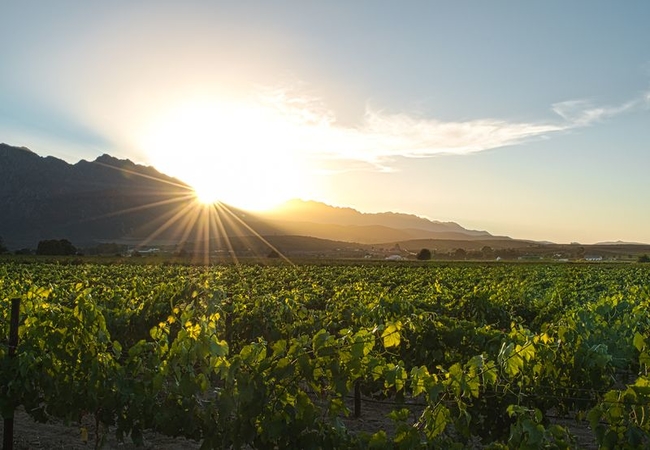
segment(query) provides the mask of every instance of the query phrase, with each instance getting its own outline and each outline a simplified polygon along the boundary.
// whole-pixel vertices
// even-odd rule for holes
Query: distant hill
[[[386,248],[398,245],[402,249],[410,252],[415,253],[421,249],[425,248],[443,253],[452,251],[461,248],[468,251],[479,251],[485,247],[489,247],[494,250],[513,249],[522,251],[528,249],[540,248],[540,244],[529,241],[509,239],[502,239],[487,238],[483,239],[465,240],[443,239],[421,239],[396,242],[389,242],[377,245],[376,247],[381,247]]]
[[[599,242],[592,245],[601,246],[646,246],[650,244],[639,242],[628,242],[619,240],[617,241],[613,241]]]
[[[70,239],[77,247],[102,242],[149,242],[153,244],[173,244],[179,241],[194,242],[214,238],[217,231],[227,236],[248,236],[256,234],[268,236],[302,236],[334,241],[329,247],[341,246],[338,242],[369,244],[426,239],[466,240],[509,239],[492,236],[485,231],[467,230],[456,223],[433,221],[413,215],[396,213],[365,214],[350,208],[339,208],[312,201],[293,200],[267,214],[257,215],[229,207],[232,215],[215,226],[213,222],[209,233],[201,229],[199,215],[189,186],[150,167],[104,155],[93,161],[81,161],[73,165],[52,156],[42,157],[26,148],[0,144],[0,236],[10,248],[33,247],[42,239]],[[308,247],[324,245],[293,238],[291,242]]]
[[[83,160],[73,165],[51,156],[42,157],[26,148],[0,144],[0,236],[8,249],[35,248],[41,239],[68,239],[77,247],[86,248],[102,243],[159,246],[193,253],[209,251],[224,255],[234,252],[240,255],[266,256],[273,247],[287,255],[329,257],[380,257],[396,252],[412,256],[421,248],[431,249],[441,258],[450,257],[459,249],[467,250],[469,258],[488,258],[496,256],[513,259],[534,256],[559,260],[572,259],[634,261],[640,254],[650,254],[650,245],[624,242],[607,242],[591,245],[566,245],[512,239],[504,236],[494,236],[485,231],[467,229],[456,223],[431,220],[413,215],[391,212],[368,214],[349,208],[336,207],[313,201],[293,200],[274,210],[263,214],[254,214],[225,205],[216,208],[198,205],[189,186],[150,167],[104,155],[91,162]]]
[[[287,234],[310,236],[331,240],[369,244],[406,241],[420,239],[439,239],[464,241],[469,240],[510,240],[510,238],[493,236],[485,231],[469,230],[453,222],[434,221],[414,215],[390,212],[380,213],[362,213],[354,209],[330,206],[316,201],[292,200],[275,209],[258,215],[269,223]]]

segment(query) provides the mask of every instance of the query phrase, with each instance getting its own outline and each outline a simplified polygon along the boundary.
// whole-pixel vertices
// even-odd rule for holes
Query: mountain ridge
[[[65,238],[80,244],[113,241],[145,242],[172,242],[185,233],[184,240],[201,240],[198,231],[187,231],[189,226],[181,225],[185,219],[180,211],[189,210],[194,199],[191,187],[179,180],[159,172],[154,167],[137,164],[128,159],[119,159],[105,153],[91,161],[81,160],[74,165],[53,156],[41,156],[27,148],[0,144],[0,211],[4,212],[0,225],[0,236],[12,247],[35,247],[39,240]],[[412,214],[390,212],[364,213],[349,207],[331,206],[321,202],[293,199],[274,212],[253,213],[226,206],[242,225],[238,227],[226,224],[221,231],[229,235],[299,235],[335,241],[371,244],[422,239],[453,239],[457,240],[494,239],[511,239],[492,235],[486,231],[468,230],[454,222],[434,221]],[[173,227],[168,224],[172,219],[178,223]]]
[[[0,234],[8,244],[16,246],[34,246],[41,239],[65,238],[83,243],[140,234],[135,231],[168,212],[165,207],[156,207],[155,203],[186,195],[190,188],[178,180],[167,176],[150,167],[137,165],[129,160],[121,160],[105,155],[92,162],[81,160],[74,165],[53,156],[42,157],[28,149],[0,144],[0,210],[4,212],[0,223]],[[128,214],[124,212],[135,208],[143,208]]]
[[[259,213],[260,217],[270,221],[291,234],[304,234],[312,230],[318,229],[319,233],[317,237],[370,244],[393,241],[416,239],[456,239],[465,240],[490,238],[501,239],[511,239],[503,236],[494,236],[486,231],[472,230],[466,229],[455,222],[444,222],[432,220],[412,214],[390,212],[372,213],[365,213],[349,207],[332,206],[319,201],[292,199],[272,210]],[[287,214],[304,218],[300,220],[286,220]]]

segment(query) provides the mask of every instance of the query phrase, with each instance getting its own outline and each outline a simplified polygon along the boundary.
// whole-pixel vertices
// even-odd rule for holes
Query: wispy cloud
[[[295,151],[320,160],[320,166],[333,170],[373,170],[390,171],[396,158],[426,158],[441,155],[464,155],[518,144],[578,128],[590,126],[606,119],[650,106],[650,92],[644,93],[638,98],[619,105],[597,106],[585,100],[573,100],[552,104],[552,110],[559,116],[557,121],[541,122],[515,122],[490,118],[462,121],[445,121],[402,113],[397,114],[368,108],[362,120],[355,126],[345,126],[337,122],[335,114],[325,106],[320,99],[302,95],[293,95],[290,91],[280,90],[266,95],[265,104],[270,105],[283,116],[283,120],[290,124],[291,130],[284,136],[292,136],[292,142],[286,142],[285,146],[294,147]]]
[[[639,98],[626,102],[620,105],[598,106],[593,105],[590,101],[584,100],[574,100],[561,102],[557,103],[552,106],[553,111],[566,121],[568,128],[574,128],[588,126],[603,120],[629,112],[630,112],[650,106],[650,91],[642,94]]]

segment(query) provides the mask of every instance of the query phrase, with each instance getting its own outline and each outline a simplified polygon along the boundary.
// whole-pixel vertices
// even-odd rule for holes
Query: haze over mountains
[[[413,240],[445,239],[463,241],[486,240],[511,240],[506,237],[495,237],[485,231],[468,230],[456,223],[433,221],[412,215],[394,213],[364,214],[350,208],[339,208],[312,201],[293,200],[275,210],[262,214],[253,214],[229,207],[225,218],[218,225],[219,232],[206,233],[201,227],[201,216],[189,186],[150,167],[104,155],[91,162],[83,160],[73,165],[51,156],[42,157],[28,149],[0,143],[0,236],[10,248],[33,247],[42,239],[67,239],[80,246],[103,242],[120,242],[156,244],[219,238],[218,233],[231,237],[252,235],[277,236],[294,235],[365,244],[377,244]]]
[[[268,255],[270,248],[279,250],[286,255],[324,256],[329,258],[370,256],[381,258],[396,252],[411,258],[422,248],[431,249],[439,258],[464,259],[464,251],[471,258],[489,259],[499,257],[511,259],[537,257],[572,260],[593,257],[611,260],[633,260],[637,255],[650,253],[650,245],[620,242],[610,242],[587,246],[543,243],[492,235],[486,231],[469,230],[456,223],[434,221],[413,215],[389,212],[374,214],[362,213],[351,208],[334,207],[314,201],[292,200],[277,209],[263,213],[252,213],[225,205],[208,206],[197,203],[191,187],[150,167],[104,155],[91,162],[83,160],[73,165],[51,156],[42,157],[28,149],[0,144],[0,237],[10,250],[36,247],[39,241],[49,239],[68,239],[78,248],[91,248],[103,243],[114,243],[136,247],[164,246],[193,254],[230,254],[260,256]]]
[[[351,208],[334,207],[315,201],[295,200],[288,202],[274,210],[259,215],[289,234],[313,236],[327,239],[368,244],[374,244],[417,239],[441,239],[464,240],[495,239],[510,239],[506,237],[496,237],[485,231],[468,230],[456,223],[433,221],[414,215],[388,212],[380,213],[363,213]]]

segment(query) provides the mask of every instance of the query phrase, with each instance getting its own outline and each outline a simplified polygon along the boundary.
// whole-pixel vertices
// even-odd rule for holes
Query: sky
[[[52,155],[73,163],[107,154],[152,166],[193,186],[200,197],[252,209],[268,208],[291,198],[312,199],[365,212],[400,211],[511,237],[563,243],[617,241],[650,243],[650,45],[650,2],[589,0],[530,2],[506,1],[238,1],[28,1],[0,3],[0,142],[27,147],[41,156]]]

